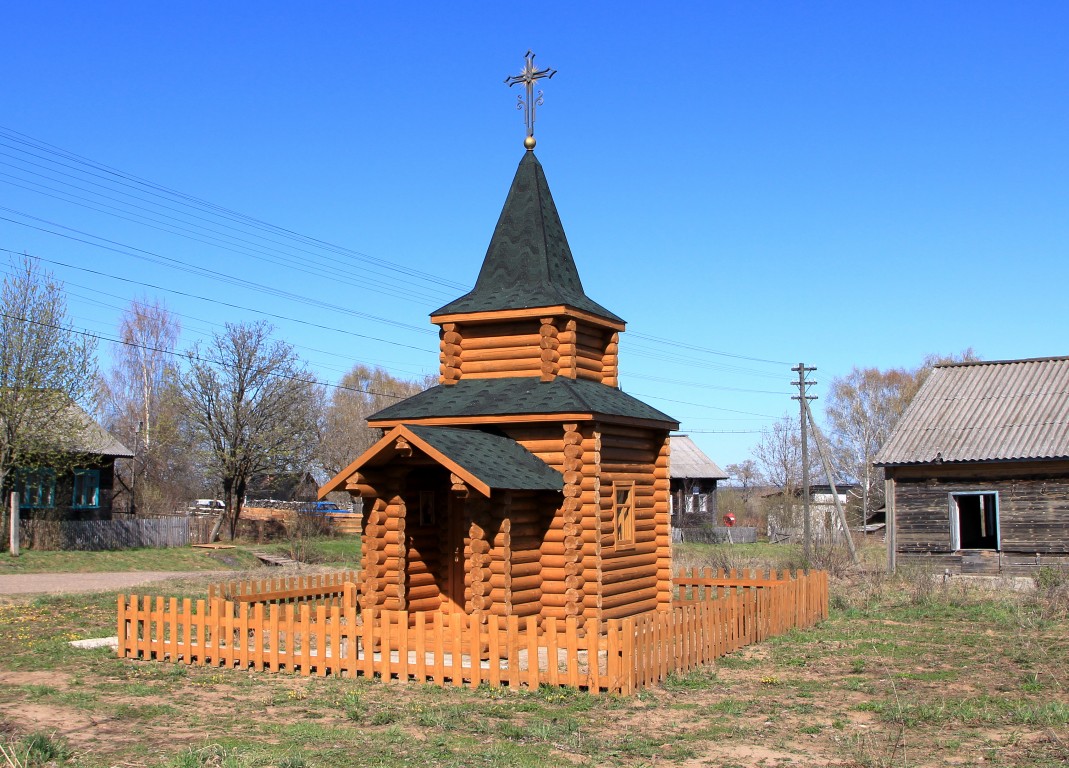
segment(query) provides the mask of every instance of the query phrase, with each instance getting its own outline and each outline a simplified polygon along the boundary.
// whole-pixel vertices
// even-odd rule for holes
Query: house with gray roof
[[[671,506],[673,527],[677,528],[697,525],[718,526],[723,523],[719,519],[717,500],[717,483],[730,477],[720,467],[699,448],[689,436],[677,434],[671,436],[671,453],[672,459],[670,467]]]
[[[72,404],[68,409],[66,419],[70,432],[64,445],[39,461],[16,467],[12,474],[11,489],[19,493],[21,517],[27,520],[41,519],[56,520],[89,520],[110,518],[116,482],[115,463],[117,459],[132,459],[134,454],[101,426],[79,406]]]
[[[919,562],[955,573],[1023,573],[1045,565],[1069,565],[1069,356],[1030,359],[936,365],[874,461],[886,474],[888,559],[891,569],[898,563]]]

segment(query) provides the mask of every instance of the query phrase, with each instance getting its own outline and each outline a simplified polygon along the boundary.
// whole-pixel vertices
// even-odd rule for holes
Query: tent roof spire
[[[624,323],[622,319],[588,297],[585,293],[542,167],[533,151],[527,151],[521,160],[496,226],[474,289],[467,294],[433,312],[432,316],[558,306],[563,305],[588,312],[615,323]]]

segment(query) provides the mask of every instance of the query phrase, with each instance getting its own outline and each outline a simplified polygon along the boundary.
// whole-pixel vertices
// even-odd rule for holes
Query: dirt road
[[[232,575],[232,571],[190,571],[186,572],[154,571],[136,571],[132,572],[54,573],[0,575],[0,595],[33,594],[51,594],[118,590],[151,582],[179,578],[190,578]]]

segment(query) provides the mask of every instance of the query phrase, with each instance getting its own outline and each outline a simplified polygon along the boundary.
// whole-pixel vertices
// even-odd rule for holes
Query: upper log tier
[[[537,377],[546,382],[558,376],[591,380],[617,387],[618,371],[619,327],[599,323],[589,317],[577,318],[566,313],[537,317],[473,319],[462,322],[453,321],[440,323],[440,384],[451,385],[464,378]]]

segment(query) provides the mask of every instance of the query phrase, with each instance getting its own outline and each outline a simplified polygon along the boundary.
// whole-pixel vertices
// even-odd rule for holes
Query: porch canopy
[[[456,476],[460,481],[484,497],[490,497],[491,489],[563,491],[564,483],[562,475],[515,441],[508,438],[471,429],[415,425],[398,425],[385,434],[380,440],[319,490],[319,499],[336,490],[345,490],[347,483],[362,469],[388,465],[397,458],[411,456],[415,449]]]

